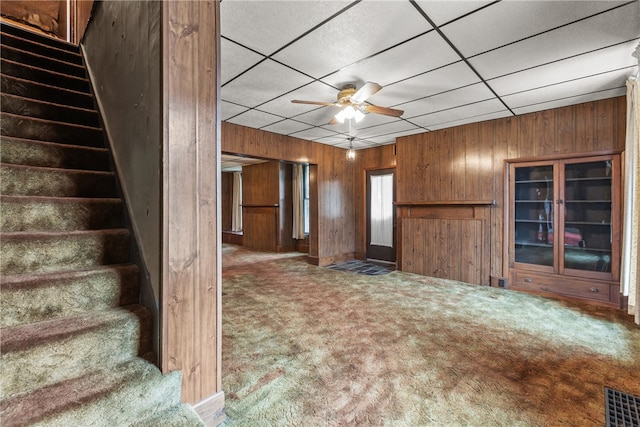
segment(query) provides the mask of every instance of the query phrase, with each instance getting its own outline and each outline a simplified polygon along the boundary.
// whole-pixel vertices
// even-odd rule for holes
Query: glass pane
[[[567,164],[565,168],[565,231],[564,236],[565,258],[565,268],[605,272],[611,272],[612,228],[611,220],[612,202],[611,198],[612,192],[611,161],[598,161],[585,163]]]
[[[393,247],[393,174],[385,175],[371,175],[370,183],[371,185],[371,216],[370,220],[371,240],[369,244],[389,247]]]
[[[516,262],[526,263],[549,266],[553,266],[553,232],[554,228],[553,219],[553,202],[554,198],[553,189],[553,165],[525,167],[515,167],[515,213],[514,217],[515,257]]]

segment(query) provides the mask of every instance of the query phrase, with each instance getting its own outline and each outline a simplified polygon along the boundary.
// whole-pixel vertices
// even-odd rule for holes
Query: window
[[[303,165],[303,213],[304,219],[303,224],[304,234],[307,235],[310,233],[310,222],[309,218],[310,214],[309,201],[309,165]]]

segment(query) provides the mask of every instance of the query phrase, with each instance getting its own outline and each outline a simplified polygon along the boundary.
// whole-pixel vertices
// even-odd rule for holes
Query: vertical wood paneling
[[[555,125],[555,116],[553,110],[546,110],[537,113],[533,113],[533,122],[532,135],[535,143],[532,142],[533,147],[535,147],[535,155],[538,156],[550,155],[554,154],[556,150],[555,139],[555,134],[556,130]]]
[[[575,151],[575,143],[576,139],[575,134],[575,108],[571,106],[560,108],[553,110],[555,113],[555,143],[554,152],[560,154],[571,153]]]
[[[456,127],[451,129],[453,137],[452,157],[453,161],[452,175],[451,177],[452,181],[451,185],[452,191],[452,200],[464,200],[466,196],[465,189],[465,182],[466,174],[462,174],[461,171],[466,169],[466,146],[464,136],[464,127]]]
[[[480,146],[479,139],[479,129],[480,125],[478,123],[474,123],[468,126],[465,126],[464,141],[466,149],[465,176],[465,199],[477,199],[480,191],[479,186],[480,182],[479,177]]]
[[[586,152],[593,151],[595,146],[594,141],[594,103],[586,103],[582,104],[575,105],[576,115],[575,113],[576,125],[576,139],[575,148],[576,152]]]
[[[612,99],[597,101],[476,124],[472,124],[399,138],[397,144],[398,202],[495,200],[496,204],[484,217],[489,226],[487,243],[480,233],[476,241],[479,248],[487,248],[491,275],[506,277],[505,257],[503,253],[504,225],[505,160],[510,159],[559,154],[573,154],[578,155],[603,150],[621,150],[624,145],[625,109],[626,105],[624,96]],[[442,267],[441,261],[425,256],[421,258],[414,253],[417,243],[412,240],[420,237],[404,233],[408,229],[415,233],[415,219],[402,218],[401,248],[402,258],[401,269],[407,267],[416,272],[416,262],[425,263],[418,269],[430,273]],[[432,239],[422,229],[419,234],[429,246]],[[467,270],[468,277],[475,277],[475,267],[470,265]],[[432,164],[439,164],[437,174],[432,174]],[[453,258],[453,251],[438,246],[437,250],[447,251]],[[450,151],[450,167],[443,164]],[[459,261],[450,258],[450,263]],[[486,261],[479,260],[479,265]],[[432,198],[437,194],[439,199]]]
[[[436,148],[438,152],[438,158],[439,172],[437,178],[438,185],[437,186],[440,190],[440,199],[453,199],[452,186],[452,170],[453,166],[452,151],[452,133],[449,129],[442,132],[442,139]]]
[[[221,269],[219,252],[221,237],[218,197],[220,193],[219,171],[220,157],[218,117],[219,67],[219,2],[165,2],[163,6],[163,159],[163,230],[162,351],[161,363],[163,372],[182,370],[182,399],[194,404],[221,391],[220,365],[220,309]]]

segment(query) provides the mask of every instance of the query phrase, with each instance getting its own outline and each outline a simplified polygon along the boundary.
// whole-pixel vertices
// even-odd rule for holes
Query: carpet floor
[[[358,275],[310,265],[301,254],[254,253],[236,245],[223,245],[223,380],[229,426],[603,426],[605,421],[604,386],[636,395],[640,393],[640,330],[624,312],[604,307],[555,300],[497,288],[483,287],[395,271],[379,276]]]

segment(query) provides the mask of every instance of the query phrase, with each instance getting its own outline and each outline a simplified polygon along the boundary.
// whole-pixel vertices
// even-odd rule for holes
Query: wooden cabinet
[[[508,166],[509,192],[508,208],[509,230],[508,256],[510,271],[510,288],[587,299],[619,306],[620,217],[620,155],[613,154],[597,156],[521,162],[510,162]]]

